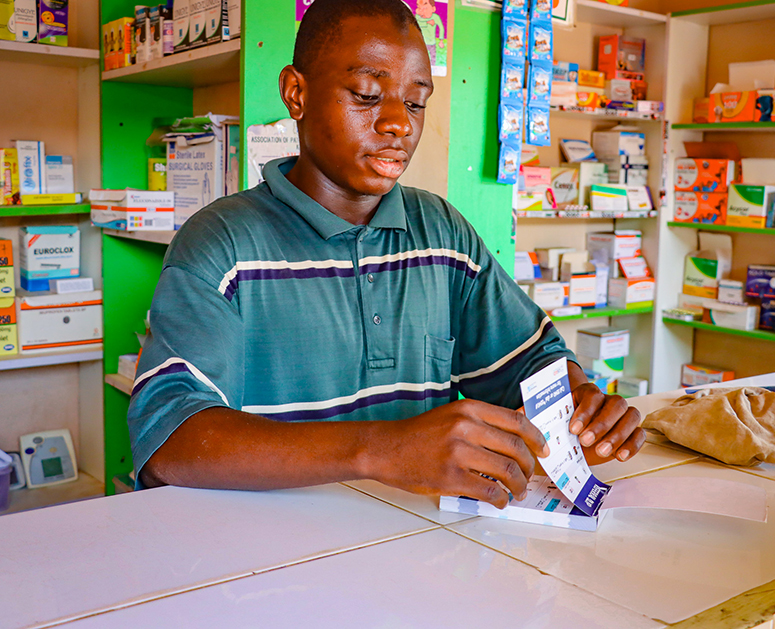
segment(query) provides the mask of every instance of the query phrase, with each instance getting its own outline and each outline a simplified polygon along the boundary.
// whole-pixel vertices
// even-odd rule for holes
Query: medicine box
[[[95,227],[115,229],[125,231],[165,231],[174,230],[175,193],[167,191],[128,190],[90,190],[91,222]]]
[[[620,184],[635,187],[648,185],[649,164],[647,156],[634,156],[620,155],[618,160],[611,160],[607,161],[609,176],[609,183]]]
[[[38,352],[77,346],[92,346],[102,343],[103,332],[102,321],[102,295],[100,291],[61,295],[21,296],[17,297],[17,319],[19,327],[19,345],[22,352]]]
[[[514,277],[515,281],[530,281],[540,278],[540,269],[537,257],[534,252],[520,251],[515,251]]]
[[[594,251],[601,251],[605,253],[604,257],[610,260],[618,260],[622,258],[629,258],[642,255],[642,232],[638,230],[616,230],[612,232],[593,232],[587,234],[587,248],[590,252],[590,257],[595,259]]]
[[[734,380],[735,376],[734,371],[721,369],[693,364],[686,364],[682,366],[681,385],[684,387],[692,387]]]
[[[180,137],[167,142],[167,191],[175,191],[175,229],[179,227],[196,212],[223,195],[224,187],[223,181],[224,163],[223,143],[215,134],[198,138],[199,143],[189,145],[184,138]]]
[[[703,223],[721,225],[725,225],[727,220],[727,213],[728,193],[709,193],[688,191],[690,192],[675,192],[674,217],[675,222],[696,223]]]
[[[576,100],[577,106],[586,108],[595,109],[603,107],[603,101],[604,95],[595,91],[594,88],[580,88],[576,94]]]
[[[189,31],[190,27],[189,6],[189,0],[174,0],[173,7],[173,19],[174,29],[173,46],[176,53],[189,48]]]
[[[594,184],[590,186],[590,203],[593,211],[614,212],[626,212],[629,207],[626,186],[620,185],[608,185]]]
[[[17,152],[15,148],[0,148],[0,206],[5,205],[15,205],[20,203],[19,173]]]
[[[631,309],[652,306],[653,304],[655,292],[655,279],[651,277],[645,277],[636,279],[616,278],[609,280],[608,305],[615,308],[622,309]]]
[[[18,254],[20,270],[20,284],[22,289],[29,291],[49,291],[49,280],[80,276],[80,233],[77,226],[59,225],[51,226],[24,226],[20,228],[20,246]]]
[[[150,37],[149,42],[149,55],[151,60],[163,58],[164,54],[163,47],[163,33],[164,19],[162,13],[165,5],[154,5],[149,8],[148,19]]]
[[[189,0],[189,48],[195,48],[206,44],[206,31],[205,27],[206,17],[207,0]]]
[[[15,144],[19,168],[19,183],[21,195],[34,194],[46,194],[45,171],[45,146],[43,142],[37,141],[16,141]]]
[[[230,38],[233,39],[240,36],[241,32],[241,0],[227,0],[228,4],[228,21]]]
[[[563,263],[561,278],[563,282],[568,284],[568,305],[573,306],[588,307],[592,307],[596,305],[597,293],[597,278],[595,266],[588,263],[584,263],[584,271],[577,273],[571,273],[572,264],[568,263]]]
[[[678,295],[677,308],[683,310],[687,310],[699,315],[702,315],[704,304],[707,298],[693,295],[688,295],[684,293],[679,293]]]
[[[580,355],[576,357],[578,358],[580,366],[584,369],[609,378],[617,379],[623,376],[624,372],[624,357],[615,358],[606,360],[592,358],[588,356]]]
[[[749,265],[747,269],[747,275],[745,291],[747,296],[762,298],[775,299],[775,266],[765,265]]]
[[[762,299],[761,305],[759,327],[762,329],[775,330],[775,299]]]
[[[604,73],[607,79],[621,78],[635,80],[643,80],[645,69],[645,49],[646,43],[644,39],[635,38],[618,35],[601,36],[599,41],[598,70]]]
[[[741,281],[726,279],[719,280],[718,293],[718,300],[725,303],[740,304],[745,303],[744,295],[745,291],[745,284]]]
[[[536,248],[535,252],[538,258],[539,264],[541,268],[550,269],[559,269],[561,264],[561,258],[563,254],[574,252],[576,249],[564,247],[556,247],[552,248]]]
[[[738,92],[723,92],[710,95],[709,110],[709,123],[724,122],[754,122],[759,120],[760,115],[757,106],[758,92],[755,90]]]
[[[644,396],[648,394],[649,382],[648,380],[630,376],[626,376],[618,378],[617,383],[617,394],[625,398]]]
[[[744,330],[752,330],[756,329],[759,319],[759,306],[731,304],[725,303],[715,300],[707,300],[704,305],[702,322],[717,325],[723,327]]]
[[[68,46],[68,0],[39,0],[39,9],[38,42],[44,44],[63,46]]]
[[[0,299],[16,296],[13,260],[13,248],[12,241],[8,239],[0,239]]]
[[[615,327],[596,327],[596,328],[577,330],[576,354],[604,360],[626,357],[629,353],[629,330]]]
[[[0,40],[8,40],[20,42],[34,42],[38,32],[38,25],[36,0],[3,0],[0,4]]]
[[[730,188],[727,209],[726,225],[738,227],[764,228],[766,224],[768,209],[772,208],[775,203],[775,186],[733,184]]]
[[[536,282],[529,286],[528,294],[537,305],[546,311],[549,311],[563,306],[565,302],[565,291],[563,285],[559,282]]]
[[[564,62],[555,60],[553,63],[553,82],[556,81],[565,82],[578,83],[579,73],[579,67],[577,63]]]
[[[700,251],[695,255],[690,254],[686,257],[685,264],[683,290],[684,294],[705,298],[716,299],[718,295],[718,283],[725,273],[721,260],[703,257]]]
[[[569,206],[575,206],[579,204],[579,169],[571,167],[553,167],[551,170],[551,188],[558,209],[563,209]]]
[[[18,353],[18,335],[15,302],[14,297],[0,297],[0,356],[10,355]]]
[[[230,35],[228,20],[228,0],[205,0],[205,43],[210,44],[230,40]]]
[[[59,156],[47,155],[45,158],[45,177],[47,194],[75,194],[74,179],[73,160],[72,156]]]
[[[723,159],[681,158],[675,161],[675,177],[674,186],[676,191],[713,192],[725,192],[735,179],[736,173],[736,164],[735,160]]]
[[[580,86],[599,89],[602,90],[605,88],[605,82],[606,78],[604,72],[589,70],[579,70],[578,77],[578,82]]]
[[[612,130],[610,131],[597,131],[593,133],[592,143],[595,153],[601,161],[605,161],[609,158],[622,155],[633,156],[641,156],[645,155],[645,134],[641,132],[618,130]]]

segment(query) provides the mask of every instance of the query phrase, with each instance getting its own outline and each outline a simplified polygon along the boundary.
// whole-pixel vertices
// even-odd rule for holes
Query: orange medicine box
[[[4,297],[0,299],[0,356],[9,355],[18,353],[18,345],[15,302],[14,298]]]
[[[758,92],[755,90],[751,91],[735,92],[724,92],[710,95],[709,116],[709,123],[724,122],[754,122],[759,120],[760,114],[756,107]]]
[[[606,76],[604,72],[589,70],[579,70],[578,75],[578,86],[591,87],[604,89],[606,85]]]
[[[15,296],[15,280],[13,262],[13,250],[12,241],[8,239],[0,239],[0,299]]]
[[[711,192],[726,192],[735,178],[735,164],[734,160],[722,159],[680,158],[675,161],[675,191]]]
[[[704,223],[720,225],[726,225],[728,193],[707,193],[690,191],[686,192],[675,191],[674,218],[675,222],[698,223]]]

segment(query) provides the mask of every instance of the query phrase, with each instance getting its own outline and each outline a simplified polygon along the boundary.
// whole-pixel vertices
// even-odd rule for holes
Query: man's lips
[[[391,152],[389,153],[382,153],[375,155],[367,155],[366,158],[371,167],[381,176],[397,180],[404,171],[408,160],[406,154],[397,152]]]

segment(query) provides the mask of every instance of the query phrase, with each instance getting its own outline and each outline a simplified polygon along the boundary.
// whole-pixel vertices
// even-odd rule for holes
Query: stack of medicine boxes
[[[616,392],[617,380],[623,376],[624,368],[624,360],[629,354],[629,345],[630,339],[629,330],[615,327],[597,327],[586,329],[578,330],[576,342],[576,354],[580,364],[588,378],[605,393],[612,394]]]

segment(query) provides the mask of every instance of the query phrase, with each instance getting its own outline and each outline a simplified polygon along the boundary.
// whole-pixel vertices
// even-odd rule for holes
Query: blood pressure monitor
[[[21,456],[28,487],[33,488],[59,484],[76,480],[78,476],[78,470],[72,440],[68,429],[45,431],[24,435],[20,437]]]

